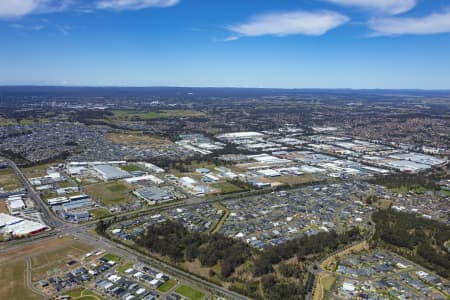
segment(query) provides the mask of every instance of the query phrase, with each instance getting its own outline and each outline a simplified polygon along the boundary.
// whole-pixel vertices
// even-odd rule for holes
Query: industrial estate
[[[1,299],[119,299],[123,300],[186,299],[450,299],[450,174],[448,165],[450,128],[448,95],[406,95],[379,94],[383,107],[369,94],[351,94],[311,92],[257,91],[250,95],[226,90],[186,90],[182,93],[164,90],[131,91],[132,96],[99,99],[80,87],[81,96],[65,97],[47,87],[48,98],[32,97],[34,90],[17,93],[3,87],[0,99],[0,236]],[[381,121],[372,119],[367,107],[377,110]],[[225,105],[217,94],[225,101],[227,93],[234,98]],[[414,122],[415,127],[397,128],[408,122]],[[385,131],[377,130],[380,121],[385,124]],[[251,104],[258,98],[261,108]]]

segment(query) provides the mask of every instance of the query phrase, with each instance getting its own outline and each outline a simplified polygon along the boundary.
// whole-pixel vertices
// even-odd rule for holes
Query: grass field
[[[129,195],[131,191],[130,187],[124,183],[116,182],[111,182],[109,183],[101,183],[97,184],[89,185],[85,187],[87,193],[93,198],[102,202],[106,206],[112,206],[125,203],[129,201]]]
[[[132,132],[128,132],[126,133],[108,133],[106,136],[107,139],[116,144],[131,146],[139,148],[158,148],[156,149],[166,148],[173,144],[170,140],[160,137],[143,134]]]
[[[44,165],[39,165],[31,167],[23,168],[21,170],[24,175],[28,178],[42,177],[43,176],[47,175],[47,169],[53,165],[51,164],[42,164]]]
[[[4,213],[9,214],[9,211],[7,207],[6,200],[0,200],[0,213]]]
[[[170,279],[158,288],[158,292],[159,291],[163,293],[166,293],[170,291],[173,287],[177,285],[177,281],[173,279]]]
[[[25,259],[27,256],[31,257],[32,279],[34,281],[46,278],[48,269],[60,269],[62,272],[67,262],[77,256],[82,256],[87,252],[91,251],[91,247],[69,238],[65,238],[59,239],[55,238],[50,240],[40,242],[2,253],[0,256],[0,299],[22,300],[23,299],[42,299],[42,297],[36,295],[26,287],[26,263]]]
[[[127,263],[126,263],[118,267],[117,270],[118,272],[123,273],[128,269],[133,267],[134,265],[134,263],[133,262],[129,262]]]
[[[148,112],[142,112],[134,110],[113,110],[113,114],[112,119],[121,120],[125,120],[129,121],[131,120],[140,121],[144,121],[148,120],[165,118],[178,117],[198,117],[205,116],[205,113],[192,110],[164,110]]]
[[[211,187],[220,190],[222,194],[226,194],[231,193],[241,192],[242,190],[240,187],[233,184],[229,182],[220,182],[222,183],[211,184]]]
[[[121,166],[119,167],[123,170],[128,172],[139,171],[145,171],[145,169],[137,165],[133,164],[128,164],[130,165]]]
[[[26,282],[26,264],[25,259],[20,260],[2,264],[0,264],[0,299],[16,300],[29,299],[31,300],[36,299],[43,299],[38,295],[33,293],[31,290],[27,289]]]
[[[111,214],[107,209],[101,208],[95,208],[97,209],[89,210],[89,213],[97,219],[99,219],[111,216]]]
[[[104,298],[89,290],[85,289],[77,289],[65,294],[70,296],[72,300],[104,300]]]
[[[113,261],[117,263],[121,261],[122,259],[122,258],[116,255],[109,253],[105,255],[104,258],[108,260]]]
[[[22,185],[12,169],[8,168],[4,169],[0,169],[0,187],[4,189],[6,191],[12,191],[22,187]]]
[[[184,285],[176,289],[176,294],[177,293],[188,298],[192,300],[202,300],[205,295],[204,293],[197,290],[191,287]]]

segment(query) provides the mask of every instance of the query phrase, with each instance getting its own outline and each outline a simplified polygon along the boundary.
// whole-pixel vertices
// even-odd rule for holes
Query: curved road
[[[249,298],[205,280],[160,261],[141,254],[134,250],[116,243],[110,240],[88,232],[95,225],[91,223],[79,225],[64,222],[52,213],[49,208],[35,191],[31,184],[14,162],[6,158],[2,158],[10,165],[26,189],[30,198],[35,202],[42,214],[43,218],[50,227],[52,227],[57,235],[71,235],[80,240],[95,247],[101,248],[129,259],[138,259],[143,262],[155,267],[168,274],[191,283],[196,286],[207,291],[211,291],[222,294],[229,299],[248,300]],[[0,253],[20,248],[28,245],[46,240],[55,238],[55,234],[50,234],[30,239],[22,243],[18,243],[6,248],[0,250]],[[37,292],[31,283],[31,264],[27,256],[27,285],[35,292]],[[173,203],[175,207],[181,203]],[[190,205],[185,203],[184,205]]]

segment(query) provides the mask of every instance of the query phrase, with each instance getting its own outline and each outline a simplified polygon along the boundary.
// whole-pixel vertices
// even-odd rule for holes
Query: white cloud
[[[393,15],[403,13],[408,11],[414,8],[417,4],[417,0],[325,0],[325,1],[333,3],[340,5],[360,7],[366,9],[371,10],[375,10],[379,12]]]
[[[69,0],[6,0],[0,0],[0,18],[19,18],[32,13],[47,13],[52,12],[61,11],[67,8],[71,1]]]
[[[450,33],[450,11],[442,13],[436,13],[420,18],[402,18],[398,17],[386,18],[376,18],[369,21],[369,26],[373,31],[372,36],[406,35],[423,35],[427,34]]]
[[[97,3],[97,7],[103,9],[129,10],[134,10],[147,8],[152,7],[169,7],[178,4],[181,0],[102,0]]]
[[[225,39],[228,41],[235,40],[244,36],[253,36],[272,35],[280,37],[290,35],[304,35],[319,36],[324,34],[330,30],[339,26],[349,21],[349,18],[336,12],[328,11],[318,11],[314,12],[298,11],[292,11],[294,12],[275,13],[265,14],[253,17],[247,22],[241,24],[228,26],[227,29],[233,32],[235,34]]]

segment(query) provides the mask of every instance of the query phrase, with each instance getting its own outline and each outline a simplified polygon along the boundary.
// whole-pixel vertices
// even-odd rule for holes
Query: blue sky
[[[202,86],[312,88],[399,88],[450,89],[450,0],[442,0],[190,0],[0,0],[0,85],[31,84],[35,85],[142,86]]]

